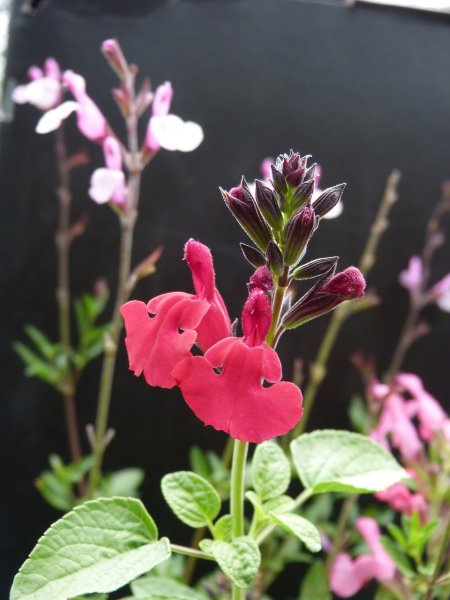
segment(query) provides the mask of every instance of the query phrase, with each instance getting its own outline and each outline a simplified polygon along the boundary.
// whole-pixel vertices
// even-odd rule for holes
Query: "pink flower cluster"
[[[426,391],[420,378],[416,375],[404,373],[397,375],[393,385],[389,386],[376,382],[371,383],[371,394],[381,405],[381,415],[378,425],[371,434],[372,439],[389,449],[388,435],[392,447],[398,450],[405,464],[412,463],[423,453],[423,442],[428,443],[438,434],[444,435],[445,439],[450,440],[450,418],[446,414],[437,400]],[[418,429],[415,425],[414,419],[418,420]]]
[[[242,313],[243,337],[231,336],[231,322],[222,298],[215,285],[215,276],[210,249],[191,238],[185,246],[185,258],[192,273],[195,294],[172,292],[158,296],[146,303],[131,300],[122,306],[121,313],[124,318],[127,336],[126,340],[130,369],[138,376],[143,373],[148,384],[165,388],[179,387],[188,405],[203,422],[227,433],[236,439],[257,443],[285,434],[295,426],[302,414],[302,394],[294,383],[280,381],[282,376],[281,364],[277,352],[265,342],[271,323],[271,306],[267,295],[268,281],[271,277],[266,267],[259,269],[252,278],[249,295]],[[195,343],[204,352],[204,356],[193,356],[190,351]],[[264,380],[272,385],[268,387],[263,385]]]
[[[82,76],[69,69],[62,73],[58,64],[53,58],[48,58],[44,64],[44,71],[36,66],[31,66],[28,72],[31,82],[25,85],[18,85],[13,92],[13,100],[20,104],[30,103],[44,112],[36,127],[38,133],[45,134],[58,129],[64,120],[75,112],[79,131],[88,139],[103,145],[105,167],[96,170],[92,175],[89,194],[94,201],[100,204],[110,202],[119,207],[125,205],[127,194],[126,178],[123,169],[125,151],[99,108],[86,92],[86,82]],[[143,160],[148,161],[160,148],[189,152],[197,148],[203,140],[203,130],[197,123],[185,122],[179,117],[169,113],[174,90],[170,82],[165,82],[156,89],[154,96],[148,90],[144,103],[146,107],[152,102],[152,111],[141,151]],[[128,67],[116,40],[105,40],[102,45],[102,50],[120,75],[124,76],[124,72]],[[74,99],[62,102],[63,96],[67,90]],[[123,99],[125,95],[122,88],[114,91]]]

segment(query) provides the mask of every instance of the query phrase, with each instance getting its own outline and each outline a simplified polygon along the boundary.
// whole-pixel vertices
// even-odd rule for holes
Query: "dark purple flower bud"
[[[275,229],[279,229],[283,220],[282,214],[278,204],[276,196],[273,190],[262,182],[256,179],[255,184],[256,188],[255,197],[256,203],[260,211],[270,225]]]
[[[285,177],[283,175],[274,165],[271,165],[272,177],[272,183],[274,188],[277,192],[281,194],[285,194],[288,188]]]
[[[270,270],[274,275],[279,276],[283,272],[284,268],[284,263],[283,256],[281,251],[275,242],[271,240],[267,248],[266,253],[267,263]]]
[[[342,272],[337,274],[332,277],[328,277],[314,286],[283,316],[282,326],[288,329],[294,328],[314,318],[324,314],[335,308],[344,301],[356,299],[364,295],[365,281],[360,271],[354,267],[349,267]]]
[[[316,163],[315,163],[309,167],[306,171],[305,173],[304,180],[306,181],[313,178],[317,186],[318,184],[318,179],[320,179],[320,166]]]
[[[269,227],[261,215],[251,194],[244,180],[244,185],[233,188],[228,192],[224,190],[220,190],[226,204],[230,211],[244,230],[259,248],[264,251],[272,238],[272,234]]]
[[[333,208],[334,208],[341,198],[346,185],[347,184],[343,183],[326,189],[313,204],[314,211],[319,218],[323,217],[326,214]]]
[[[286,226],[286,238],[284,250],[284,263],[289,266],[294,265],[301,259],[306,249],[308,243],[314,231],[317,219],[313,210],[310,206],[306,206],[295,213]]]
[[[314,191],[315,183],[314,177],[310,179],[306,180],[297,187],[294,193],[292,205],[293,209],[297,209],[305,204],[310,202]]]
[[[273,278],[267,266],[260,266],[254,273],[251,277],[249,282],[247,286],[250,293],[256,290],[267,292],[271,291],[273,287]]]
[[[338,256],[330,257],[320,258],[301,265],[292,272],[292,278],[299,280],[304,280],[322,276],[328,274],[332,275],[336,267],[338,260]]]
[[[264,255],[257,249],[251,246],[244,243],[240,243],[241,250],[243,254],[246,259],[255,269],[266,264],[266,259]]]
[[[309,154],[302,157],[299,154],[291,150],[288,156],[286,155],[280,155],[277,160],[276,166],[282,173],[284,175],[289,186],[296,188],[303,181],[307,167],[307,162],[309,158]]]

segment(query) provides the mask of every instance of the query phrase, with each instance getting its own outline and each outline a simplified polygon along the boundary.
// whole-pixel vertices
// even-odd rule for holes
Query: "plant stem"
[[[70,284],[69,271],[70,267],[69,256],[71,243],[70,220],[70,209],[72,197],[70,189],[70,167],[67,157],[63,126],[62,124],[55,132],[55,151],[57,162],[59,181],[57,192],[59,207],[58,229],[56,236],[56,242],[58,261],[58,271],[56,295],[58,307],[59,337],[66,366],[66,378],[61,387],[64,400],[66,427],[70,452],[71,463],[81,459],[81,448],[79,434],[77,412],[75,398],[75,387],[71,356],[70,292]]]
[[[441,546],[440,546],[433,575],[429,584],[428,590],[424,600],[432,600],[433,596],[433,589],[437,580],[438,580],[440,574],[439,572],[445,557],[446,552],[450,541],[450,514],[447,519],[447,524],[442,540]]]
[[[289,268],[285,267],[283,274],[278,279],[275,283],[272,306],[272,322],[265,342],[271,347],[275,347],[278,340],[277,332],[279,320],[285,294],[287,289]]]
[[[248,442],[243,442],[235,439],[232,463],[230,501],[230,511],[233,521],[233,539],[244,535],[244,482],[246,459],[249,445]],[[233,582],[232,589],[232,600],[245,600],[245,591],[237,586]]]
[[[336,533],[333,540],[333,544],[328,555],[325,563],[325,567],[327,574],[329,573],[336,557],[343,545],[345,540],[345,533],[349,516],[354,505],[359,496],[354,494],[347,497],[344,501],[341,508],[337,522]]]
[[[316,356],[310,367],[309,379],[303,395],[303,414],[302,418],[292,433],[292,437],[298,436],[306,429],[312,409],[322,382],[326,375],[326,366],[342,326],[346,319],[352,314],[355,306],[351,303],[346,303],[341,305],[334,311]],[[376,261],[376,253],[382,236],[388,226],[388,217],[391,209],[398,197],[397,190],[400,180],[400,172],[394,169],[387,179],[384,191],[377,214],[371,227],[369,235],[359,261],[359,268],[366,277]]]
[[[170,544],[170,547],[173,552],[187,556],[192,557],[208,560],[215,560],[213,556],[199,550],[194,549],[179,545],[174,544]]]
[[[120,336],[122,329],[122,319],[120,313],[120,308],[127,300],[131,291],[129,283],[131,268],[132,251],[134,227],[136,222],[140,191],[140,185],[142,168],[139,157],[139,151],[137,125],[134,96],[134,86],[131,80],[128,87],[131,95],[130,106],[130,113],[127,119],[127,124],[129,155],[129,173],[126,205],[120,217],[121,233],[117,291],[112,320],[112,326],[110,335],[105,342],[105,352],[102,369],[99,392],[95,427],[94,462],[90,472],[87,493],[87,499],[93,498],[99,479],[106,445],[105,442],[117,353]]]

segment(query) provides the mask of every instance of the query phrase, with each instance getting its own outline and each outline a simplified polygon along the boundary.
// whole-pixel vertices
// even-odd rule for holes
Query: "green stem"
[[[197,550],[183,546],[174,544],[170,544],[170,549],[171,547],[172,552],[191,557],[214,561],[215,560],[213,556],[199,550]]]
[[[249,445],[249,442],[243,442],[239,440],[235,440],[232,462],[230,498],[230,511],[233,521],[233,539],[244,535],[244,483],[246,459]],[[232,600],[245,600],[245,591],[233,584],[232,589]]]
[[[326,571],[328,574],[338,553],[341,549],[344,543],[347,524],[351,511],[359,496],[354,494],[347,497],[343,503],[338,519],[332,547],[327,557],[325,564]]]
[[[440,573],[440,569],[444,560],[445,556],[450,540],[450,514],[448,517],[447,524],[442,540],[441,546],[440,546],[433,575],[429,584],[428,590],[424,600],[432,600],[433,596],[434,588],[435,584],[439,577]]]
[[[134,90],[134,80],[132,77],[129,84],[130,98],[130,114],[127,120],[128,143],[129,149],[129,171],[127,198],[123,213],[120,218],[121,232],[118,280],[115,305],[112,320],[111,335],[105,340],[105,352],[102,369],[99,392],[95,427],[94,462],[90,472],[87,493],[87,499],[93,498],[100,477],[103,458],[106,446],[105,439],[109,414],[113,381],[119,340],[122,329],[122,319],[120,313],[120,309],[123,303],[127,301],[131,290],[129,283],[130,277],[134,228],[137,216],[137,209],[139,201],[142,166],[140,161],[137,126],[137,116],[135,111]]]
[[[272,319],[270,328],[266,338],[266,342],[270,347],[275,347],[277,341],[279,336],[277,336],[278,325],[284,298],[287,288],[289,268],[285,266],[284,272],[275,283],[275,287],[272,306]]]

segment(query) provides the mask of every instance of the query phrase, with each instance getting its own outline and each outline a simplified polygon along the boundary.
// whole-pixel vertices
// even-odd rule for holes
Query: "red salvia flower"
[[[175,365],[190,355],[190,350],[196,342],[204,352],[218,341],[230,335],[231,325],[227,310],[219,293],[215,287],[215,276],[212,258],[209,248],[191,238],[185,246],[185,257],[192,273],[196,295],[180,292],[173,292],[154,297],[148,304],[138,301],[130,301],[122,306],[121,313],[124,318],[127,336],[125,341],[128,353],[130,369],[139,377],[143,372],[148,385],[170,388],[174,387],[176,382],[171,372]]]
[[[281,382],[282,372],[280,360],[275,350],[264,342],[271,323],[271,307],[266,294],[260,290],[255,290],[250,295],[244,307],[242,318],[244,337],[228,337],[218,342],[207,351],[204,357],[192,356],[183,360],[173,369],[172,373],[187,403],[193,411],[205,424],[226,432],[236,439],[257,443],[285,434],[295,426],[303,413],[301,391],[295,384],[288,382]],[[269,387],[263,387],[263,380],[275,384]],[[221,368],[221,373],[214,370]]]

